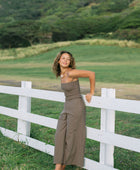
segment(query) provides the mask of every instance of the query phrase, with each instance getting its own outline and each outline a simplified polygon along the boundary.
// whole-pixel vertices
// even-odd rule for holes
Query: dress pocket
[[[59,120],[66,120],[67,116],[66,113],[62,112],[59,117]]]

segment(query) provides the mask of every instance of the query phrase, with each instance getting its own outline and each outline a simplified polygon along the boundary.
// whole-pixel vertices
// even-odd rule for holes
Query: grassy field
[[[18,82],[18,83],[23,80],[28,81],[33,81],[33,87],[47,89],[56,90],[60,90],[60,80],[55,78],[55,76],[52,72],[51,68],[55,57],[57,53],[61,50],[67,50],[71,52],[74,56],[76,61],[77,69],[85,69],[95,71],[96,75],[96,95],[100,95],[101,88],[105,87],[106,88],[115,88],[117,92],[117,97],[124,98],[140,100],[140,92],[138,92],[140,87],[140,68],[139,70],[140,64],[140,58],[139,60],[140,48],[133,48],[114,46],[85,45],[70,45],[63,47],[57,48],[47,52],[37,55],[30,57],[12,60],[1,61],[0,66],[0,79],[1,83],[6,82],[6,81],[10,84]],[[89,86],[88,79],[82,79],[81,77],[80,81],[82,89],[82,93],[89,91]]]
[[[87,44],[83,45],[77,43],[77,45],[72,45],[56,48],[47,52],[33,56],[9,60],[1,61],[0,66],[0,78],[1,84],[16,85],[23,80],[33,81],[33,87],[43,89],[60,90],[60,79],[57,80],[53,74],[51,68],[53,61],[57,53],[61,50],[68,50],[74,55],[78,69],[85,69],[95,71],[96,75],[96,88],[95,95],[100,95],[100,89],[104,87],[109,88],[116,88],[117,97],[135,99],[140,99],[139,82],[140,84],[140,61],[139,56],[140,52],[140,48],[133,48],[114,46],[92,45]],[[0,167],[5,170],[10,169],[35,169],[50,170],[54,169],[53,158],[44,153],[35,150],[26,146],[21,143],[14,142],[14,141],[4,137],[0,133]],[[115,132],[119,134],[140,138],[140,122],[139,115],[121,112],[116,111],[116,123]],[[140,170],[140,154],[119,148],[115,147],[114,159],[115,167],[122,170],[127,170],[129,169]],[[58,118],[63,108],[63,103],[41,100],[32,98],[32,113],[38,114],[54,118]],[[54,145],[54,138],[55,130],[34,124],[31,124],[31,137]],[[88,127],[100,128],[100,109],[87,107],[87,119],[86,123]],[[99,142],[93,141],[86,139],[86,150],[85,157],[99,161]],[[0,94],[0,105],[17,109],[18,101],[18,97],[16,96]],[[15,119],[0,115],[0,126],[16,131],[17,124]],[[88,79],[80,79],[81,89],[82,93],[85,93],[89,91],[89,84]],[[75,167],[68,166],[67,170],[75,169]]]
[[[97,38],[99,39],[86,39],[74,41],[70,41],[60,42],[48,44],[32,45],[34,46],[23,48],[19,48],[5,49],[4,50],[0,49],[0,60],[9,60],[13,59],[29,57],[32,56],[47,52],[54,49],[62,47],[66,47],[72,45],[95,45],[112,46],[127,47],[136,48],[140,48],[140,44],[133,41],[123,40],[108,40]]]
[[[58,49],[53,50],[43,54],[37,55],[33,57],[7,61],[1,61],[0,66],[0,76],[10,76],[12,77],[16,76],[20,76],[22,81],[22,77],[33,78],[46,78],[55,79],[55,77],[52,72],[51,67],[54,59],[56,55],[60,50],[64,50],[64,49],[72,52],[75,58],[77,67],[79,69],[88,69],[96,72],[96,81],[99,82],[107,82],[112,83],[110,82],[121,83],[130,83],[139,84],[140,82],[139,76],[140,74],[139,65],[140,67],[140,61],[139,57],[140,49],[130,48],[122,48],[115,46],[112,47],[108,46],[101,46],[81,45],[73,45],[66,47],[62,47]]]
[[[49,170],[54,169],[53,161],[52,157],[28,147],[23,145],[22,143],[18,143],[6,138],[1,135],[0,138],[0,148],[1,152],[0,157],[0,165],[4,170],[9,168],[14,169],[45,169]],[[115,132],[119,134],[140,138],[140,122],[139,115],[127,113],[120,112],[116,111],[116,123]],[[122,170],[133,169],[138,170],[140,167],[140,154],[135,152],[130,151],[115,147],[114,159],[115,167]],[[63,103],[41,100],[32,98],[32,113],[42,115],[53,118],[58,118],[61,111],[63,107]],[[33,124],[31,124],[31,137],[53,145],[54,145],[54,138],[55,130],[41,126]],[[87,107],[87,119],[86,123],[88,127],[91,127],[99,129],[100,127],[100,109]],[[85,157],[99,161],[99,142],[93,141],[86,138],[86,148]],[[1,105],[6,107],[17,108],[18,98],[17,96],[7,95],[1,94],[0,97]],[[0,115],[0,125],[8,129],[16,131],[17,123],[16,119]],[[68,166],[66,170],[75,169],[75,167]],[[57,104],[57,108],[55,107]]]

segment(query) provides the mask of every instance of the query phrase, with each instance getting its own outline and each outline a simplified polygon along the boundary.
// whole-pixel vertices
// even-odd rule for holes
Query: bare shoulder
[[[88,77],[92,74],[94,74],[96,73],[91,71],[85,70],[71,69],[73,70],[70,70],[68,74],[69,74],[69,77],[78,77],[76,78],[81,77]]]

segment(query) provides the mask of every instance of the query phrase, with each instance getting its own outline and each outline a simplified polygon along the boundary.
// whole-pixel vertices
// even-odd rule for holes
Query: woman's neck
[[[61,74],[63,74],[68,71],[72,69],[68,67],[69,68],[61,68]]]

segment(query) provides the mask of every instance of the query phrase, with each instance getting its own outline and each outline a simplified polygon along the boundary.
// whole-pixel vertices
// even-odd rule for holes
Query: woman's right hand
[[[87,101],[89,103],[90,103],[93,95],[91,94],[93,93],[88,93],[88,95],[87,93],[85,97]]]

